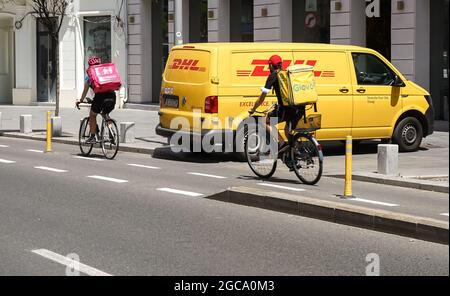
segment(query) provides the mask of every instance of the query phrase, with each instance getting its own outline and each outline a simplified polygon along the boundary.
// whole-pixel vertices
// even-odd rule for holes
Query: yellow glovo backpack
[[[314,69],[312,66],[302,65],[289,66],[286,70],[280,70],[278,73],[278,77],[283,105],[286,106],[296,106],[315,105],[318,99],[318,95],[316,89],[316,85],[314,73]]]

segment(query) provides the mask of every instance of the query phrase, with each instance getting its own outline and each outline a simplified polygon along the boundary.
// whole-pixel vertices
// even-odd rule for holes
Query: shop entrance
[[[430,68],[431,72],[430,81],[430,88],[434,103],[436,119],[449,121],[449,0],[434,0],[430,2],[431,16],[430,52]]]
[[[14,77],[14,58],[13,54],[14,48],[13,32],[12,30],[13,22],[11,17],[7,16],[2,17],[0,13],[0,104],[12,104],[12,92]]]
[[[233,13],[230,13],[230,42],[254,42],[254,24],[253,19],[254,11],[253,0],[234,0],[230,2],[230,9],[232,8]]]
[[[377,16],[366,17],[366,47],[373,49],[382,54],[386,59],[391,60],[391,0],[379,0],[379,7],[380,13],[379,17]]]
[[[37,30],[37,79],[37,102],[56,102],[56,55],[57,45],[51,37],[46,27],[38,21],[36,22]]]
[[[330,43],[330,0],[294,0],[292,3],[292,20],[293,26],[292,30],[293,38],[292,38],[294,42],[321,43]]]

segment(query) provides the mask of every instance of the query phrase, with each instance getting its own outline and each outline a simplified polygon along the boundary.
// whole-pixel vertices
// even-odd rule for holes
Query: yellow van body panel
[[[319,44],[287,43],[205,43],[176,46],[171,50],[165,70],[161,87],[161,96],[169,98],[168,103],[162,98],[160,112],[160,123],[162,128],[175,130],[184,128],[186,131],[197,132],[201,127],[193,128],[194,123],[192,111],[197,110],[202,130],[229,130],[234,131],[239,128],[241,122],[249,117],[248,113],[260,95],[269,74],[267,61],[272,54],[280,55],[284,61],[283,67],[296,64],[301,64],[314,66],[319,100],[317,105],[318,113],[322,115],[322,128],[315,133],[319,140],[343,140],[350,134],[356,139],[390,138],[400,116],[409,110],[416,110],[424,115],[429,106],[424,96],[430,95],[426,91],[408,80],[388,61],[375,51],[365,48],[354,46]],[[365,86],[363,94],[357,81],[352,53],[364,53],[373,55],[381,60],[405,82],[405,87],[379,86]],[[218,96],[218,113],[214,114],[205,113],[205,99],[210,96]],[[275,93],[270,92],[265,102],[258,110],[262,112],[277,102]],[[190,127],[173,124],[174,118],[184,118]],[[280,124],[277,128],[282,129],[285,124]],[[311,108],[307,114],[315,112]]]

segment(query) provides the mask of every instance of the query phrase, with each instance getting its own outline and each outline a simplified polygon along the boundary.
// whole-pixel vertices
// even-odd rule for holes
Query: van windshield
[[[209,81],[209,73],[211,53],[207,51],[188,49],[176,49],[171,52],[164,74],[164,79],[168,82],[194,84],[202,84]]]

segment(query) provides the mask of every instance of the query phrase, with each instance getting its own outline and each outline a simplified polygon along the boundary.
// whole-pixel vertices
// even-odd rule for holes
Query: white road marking
[[[38,169],[45,170],[53,172],[60,173],[67,172],[67,170],[64,170],[58,169],[42,166],[38,166],[34,168]]]
[[[97,269],[81,263],[76,261],[72,259],[61,255],[45,249],[39,249],[33,250],[31,252],[39,255],[46,258],[78,271],[91,276],[112,276],[112,275],[104,272]]]
[[[4,145],[0,145],[0,148],[8,148],[10,146]]]
[[[189,172],[188,174],[193,175],[206,177],[220,179],[226,179],[227,177],[220,176],[207,174],[193,172]]]
[[[281,189],[289,190],[299,192],[305,191],[305,189],[296,188],[284,186],[278,185],[267,183],[257,183],[257,185],[263,186],[276,188]]]
[[[180,190],[168,188],[159,188],[156,190],[160,191],[172,193],[182,195],[194,197],[198,197],[203,195],[203,194],[192,192]]]
[[[130,181],[119,179],[113,178],[101,176],[95,175],[91,176],[86,176],[89,178],[97,179],[105,181],[113,182],[118,183],[126,183]]]
[[[160,170],[162,168],[158,167],[151,166],[136,164],[127,164],[128,166],[132,166],[142,168],[152,169],[156,170]]]
[[[43,153],[45,151],[30,149],[25,150],[29,152],[39,153]]]
[[[377,205],[379,205],[389,207],[396,207],[400,206],[397,204],[387,203],[381,202],[370,200],[358,198],[354,198],[356,199],[350,199],[350,201],[354,201],[366,203]]]
[[[75,158],[80,159],[88,160],[99,161],[104,161],[104,159],[98,158],[85,157],[81,156],[75,156]]]
[[[441,216],[445,216],[449,217],[449,213],[442,213]]]
[[[0,159],[0,163],[8,164],[12,164],[16,162],[14,161],[2,159]]]

